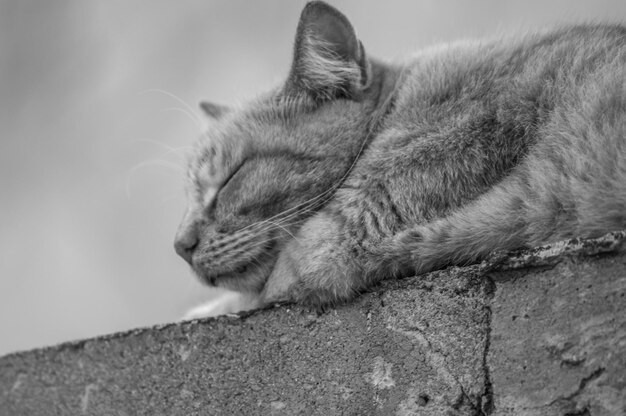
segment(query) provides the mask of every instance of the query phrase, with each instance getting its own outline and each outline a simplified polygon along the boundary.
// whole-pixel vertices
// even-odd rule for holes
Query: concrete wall
[[[598,240],[572,242],[506,256],[496,256],[480,265],[445,270],[414,278],[387,282],[350,304],[321,314],[287,305],[237,316],[180,323],[128,332],[0,357],[0,415],[294,415],[299,414],[348,415],[626,415],[626,266],[625,233],[614,233]]]

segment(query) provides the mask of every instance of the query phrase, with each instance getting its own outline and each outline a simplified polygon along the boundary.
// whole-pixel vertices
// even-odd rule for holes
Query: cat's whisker
[[[129,170],[126,181],[125,186],[125,191],[127,198],[131,199],[131,186],[132,178],[138,170],[145,168],[149,166],[158,166],[173,169],[179,172],[184,172],[184,169],[180,166],[174,163],[166,161],[160,160],[153,160],[149,161],[141,162]]]
[[[257,241],[245,247],[248,249],[248,250],[257,248],[258,247],[265,245],[275,240],[276,238],[274,237],[270,237],[265,239]]]
[[[312,213],[313,215],[316,211],[309,209],[303,209],[303,210],[283,218],[278,219],[276,222],[272,221],[265,221],[261,223],[267,223],[265,229],[271,229],[273,225],[284,229],[284,227],[291,226],[304,221],[309,217],[302,214]]]
[[[302,243],[285,227],[287,227],[298,224],[299,222],[303,222],[307,219],[300,219],[292,222],[292,223],[280,225],[281,224],[273,224],[278,228],[280,228],[288,234],[295,240],[300,244]],[[267,244],[267,243],[277,239],[277,236],[272,236],[263,240],[255,242],[246,248],[249,250]],[[266,228],[256,233],[259,234],[271,230],[271,228]]]
[[[274,225],[278,228],[280,228],[293,238],[295,240],[299,242],[297,243],[300,243],[298,239],[284,226],[278,223],[274,222],[269,222]]]
[[[332,190],[328,189],[321,194],[295,206],[285,210],[269,218],[252,224],[248,226],[243,228],[242,230],[252,227],[256,226],[256,225],[279,219],[283,215],[296,215],[300,213],[299,209],[313,202],[317,199],[321,197],[322,195],[331,191]]]
[[[191,146],[187,146],[173,147],[153,140],[147,139],[136,139],[128,143],[138,143],[143,142],[153,144],[158,147],[163,148],[164,152],[156,157],[158,158],[152,161],[157,161],[174,165],[178,166],[178,169],[184,172],[184,162],[186,158],[185,152],[193,148]],[[172,155],[181,160],[181,165],[177,165],[176,163],[164,160],[161,160],[167,158]],[[152,163],[149,160],[148,163]],[[136,165],[133,169],[137,167]]]
[[[252,250],[258,247],[260,247],[268,244],[269,243],[276,241],[276,236],[270,236],[263,239],[254,242],[247,246],[246,247],[247,250]]]
[[[267,229],[268,228],[273,228],[271,227],[277,223],[275,222],[283,222],[288,221],[300,215],[304,212],[308,212],[312,211],[307,207],[305,207],[300,210],[291,213],[283,217],[277,215],[269,219],[259,221],[245,228],[261,226],[265,225]]]
[[[186,108],[196,121],[199,126],[203,126],[203,120],[197,112],[188,103],[178,96],[174,94],[164,90],[160,89],[148,89],[141,92],[140,94],[155,93],[159,93],[167,96],[175,100],[180,103]]]
[[[143,138],[139,139],[133,139],[128,141],[128,144],[143,143],[152,144],[164,150],[166,152],[159,157],[164,157],[172,154],[178,157],[184,158],[184,151],[188,151],[194,148],[191,146],[183,146],[175,147],[150,139]]]
[[[307,220],[310,216],[298,217],[294,217],[277,222],[269,221],[265,221],[257,223],[256,224],[259,228],[254,229],[254,232],[258,234],[269,232],[275,229],[281,229],[284,231],[300,244],[300,242],[297,237],[288,228],[301,223]]]
[[[173,107],[171,108],[167,108],[160,111],[167,112],[179,112],[183,114],[187,117],[197,126],[200,131],[204,131],[204,125],[196,118],[195,118],[193,114],[189,113],[189,111],[182,108],[177,107]]]
[[[315,206],[317,200],[324,197],[332,197],[332,192],[334,191],[333,186],[320,194],[304,202],[293,207],[283,211],[267,219],[259,221],[241,229],[241,231],[245,230],[248,228],[276,220],[284,220],[299,215],[303,212],[316,212],[311,210],[308,208]],[[286,217],[281,218],[282,215],[286,215]],[[322,204],[327,201],[321,201]]]
[[[289,221],[294,218],[298,218],[302,212],[315,212],[310,210],[306,209],[305,210],[296,212],[293,213],[284,218],[279,218],[278,222],[270,220],[263,220],[250,225],[241,230],[246,230],[253,227],[260,227],[253,230],[258,233],[262,233],[272,229],[273,228],[283,228],[281,222],[285,223]]]
[[[137,170],[149,166],[158,166],[176,170],[180,172],[184,172],[183,168],[177,164],[172,162],[161,160],[155,159],[157,160],[152,160],[141,162],[132,168],[129,173],[133,173]]]

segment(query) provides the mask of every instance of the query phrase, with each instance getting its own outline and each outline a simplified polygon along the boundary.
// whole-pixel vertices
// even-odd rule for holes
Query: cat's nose
[[[198,235],[196,230],[191,228],[185,229],[180,229],[177,234],[175,239],[174,246],[176,253],[182,257],[187,263],[192,264],[192,259],[193,253],[199,242]]]

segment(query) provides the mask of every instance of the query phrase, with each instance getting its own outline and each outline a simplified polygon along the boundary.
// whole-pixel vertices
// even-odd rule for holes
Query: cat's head
[[[260,292],[271,271],[280,250],[293,236],[303,221],[328,201],[362,150],[368,135],[369,123],[378,104],[380,89],[380,69],[369,61],[349,21],[337,10],[321,2],[311,2],[304,8],[297,30],[292,67],[284,84],[236,110],[204,102],[202,107],[211,119],[210,128],[197,142],[188,167],[188,209],[177,234],[175,244],[176,251],[188,262],[199,277],[206,283],[242,291]]]

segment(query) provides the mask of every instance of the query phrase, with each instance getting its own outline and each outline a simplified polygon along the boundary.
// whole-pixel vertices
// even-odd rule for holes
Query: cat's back
[[[397,109],[411,120],[420,115],[425,118],[432,117],[432,113],[443,110],[448,112],[468,110],[477,104],[507,106],[507,102],[515,101],[536,108],[540,106],[554,107],[570,88],[581,87],[589,83],[600,83],[613,75],[626,76],[626,27],[618,24],[588,24],[568,26],[491,40],[462,41],[433,47],[417,53],[399,64],[402,68],[402,78],[397,97]]]
[[[460,146],[464,143],[512,146],[511,153],[519,156],[542,135],[541,129],[554,121],[554,117],[560,110],[581,108],[591,102],[600,109],[607,103],[626,100],[626,26],[616,25],[577,25],[491,40],[457,42],[428,49],[418,53],[399,65],[401,69],[394,108],[387,118],[383,131],[374,147],[393,158],[406,158],[406,144],[412,141],[429,142],[437,153],[447,151],[449,144]],[[613,106],[611,111],[619,111],[620,106]],[[442,137],[447,141],[445,145],[440,144]]]

